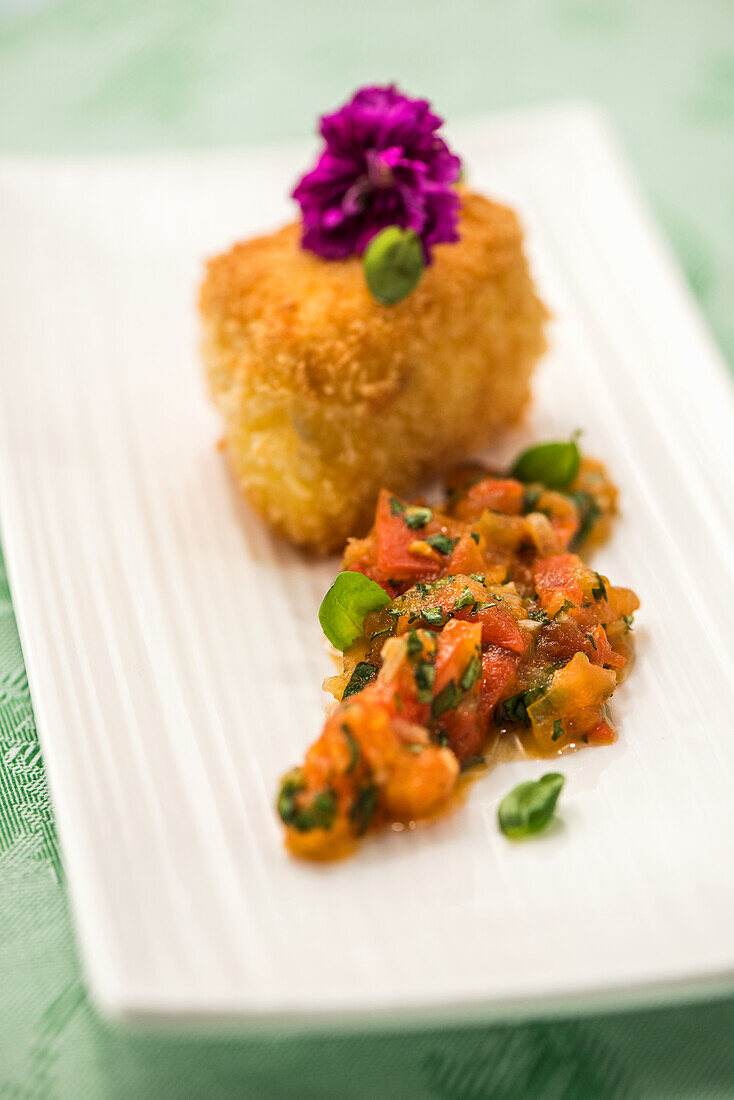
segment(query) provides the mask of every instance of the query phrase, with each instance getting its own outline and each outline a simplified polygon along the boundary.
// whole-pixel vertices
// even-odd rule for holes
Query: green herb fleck
[[[592,646],[596,652],[597,646],[592,634],[586,632],[585,636]]]
[[[510,791],[501,802],[498,812],[498,821],[501,831],[507,836],[514,839],[529,836],[542,830],[548,823],[553,815],[564,781],[564,776],[558,773],[548,773],[536,781],[528,781],[520,784]]]
[[[478,679],[481,673],[481,662],[475,654],[470,660],[459,681],[459,685],[463,692],[468,692],[474,685]]]
[[[458,611],[472,605],[476,602],[475,598],[470,589],[466,586],[461,595],[454,604],[453,609],[454,611]]]
[[[584,491],[578,491],[568,495],[575,505],[579,518],[579,527],[571,543],[571,550],[578,550],[589,536],[594,526],[601,515],[602,511],[595,497]]]
[[[346,723],[342,723],[342,731],[348,746],[350,753],[350,761],[345,774],[350,774],[355,770],[360,758],[360,749],[357,741]]]
[[[435,665],[426,661],[420,661],[416,663],[414,670],[414,677],[416,685],[418,702],[427,703],[431,702],[435,676]]]
[[[544,693],[546,684],[538,687],[527,689],[505,700],[498,705],[496,718],[499,723],[521,723],[527,726],[531,725],[528,713],[528,707]]]
[[[631,631],[633,628],[633,616],[631,615],[623,614],[622,617],[627,627],[627,631]]]
[[[345,699],[360,692],[369,683],[374,680],[378,673],[378,667],[369,662],[359,661],[355,667],[351,677],[343,693],[342,699]]]
[[[597,587],[592,588],[592,595],[595,600],[603,599],[607,599],[607,592],[605,580],[598,572],[594,572],[597,579]]]
[[[412,506],[405,509],[403,517],[406,524],[411,530],[416,530],[424,527],[431,519],[433,514],[431,509],[426,507]]]
[[[555,719],[554,726],[553,733],[551,738],[552,742],[558,740],[563,734],[561,719]]]
[[[479,532],[471,531],[470,536],[476,544],[479,544],[480,538]]]
[[[450,680],[437,696],[433,699],[432,708],[432,715],[435,720],[448,710],[455,709],[461,698],[461,694],[454,680]]]
[[[285,824],[302,832],[317,828],[327,829],[331,827],[336,813],[336,795],[332,790],[326,790],[318,793],[308,806],[300,806],[295,796],[305,789],[305,781],[301,769],[295,769],[286,775],[282,781],[277,803],[278,813]]]
[[[390,497],[389,503],[390,505],[390,511],[392,516],[402,515],[405,511],[405,506],[397,497]]]
[[[439,626],[443,625],[443,610],[440,608],[429,608],[423,609],[420,613],[420,617],[429,624]]]
[[[430,536],[423,541],[443,555],[449,555],[452,551],[458,542],[459,538],[452,539],[448,536],[444,534],[438,534]]]
[[[553,619],[557,619],[560,615],[564,614],[573,609],[577,606],[571,601],[569,599],[565,599],[563,604],[555,614]]]
[[[369,785],[364,787],[359,791],[350,811],[350,819],[357,829],[357,835],[362,836],[367,830],[377,805],[377,786]]]
[[[544,491],[542,486],[525,486],[523,490],[522,505],[524,515],[535,511],[538,502]]]

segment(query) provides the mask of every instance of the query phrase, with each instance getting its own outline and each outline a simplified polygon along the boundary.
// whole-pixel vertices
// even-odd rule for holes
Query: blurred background
[[[734,361],[734,10],[732,0],[387,0],[352,5],[345,0],[206,0],[0,0],[0,155],[100,153],[252,145],[311,136],[318,113],[336,106],[360,84],[396,80],[410,93],[428,96],[449,122],[472,115],[568,99],[590,99],[607,109],[639,181],[730,364]],[[734,1003],[730,1000],[571,1020],[382,1034],[181,1038],[137,1034],[102,1021],[88,1003],[79,975],[53,821],[5,576],[0,569],[0,817],[0,1098],[168,1097],[432,1097],[471,1100],[487,1097],[734,1096]]]

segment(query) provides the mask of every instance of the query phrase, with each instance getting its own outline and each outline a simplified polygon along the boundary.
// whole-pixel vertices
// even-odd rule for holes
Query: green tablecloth
[[[409,90],[429,95],[448,118],[568,97],[593,97],[607,108],[708,319],[730,360],[734,358],[734,9],[729,0],[390,0],[350,6],[347,0],[280,0],[239,4],[234,0],[142,0],[115,4],[85,0],[0,0],[0,153],[143,149],[219,145],[304,137],[319,111],[335,105],[358,83],[397,79]],[[553,1022],[310,1038],[294,1034],[185,1038],[136,1033],[99,1019],[84,994],[70,924],[63,874],[9,593],[2,573],[0,593],[0,1098],[185,1097],[429,1097],[470,1100],[486,1097],[734,1096],[734,1000]]]

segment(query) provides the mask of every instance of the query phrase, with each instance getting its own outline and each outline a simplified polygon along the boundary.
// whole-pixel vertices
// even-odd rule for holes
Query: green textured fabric
[[[267,3],[185,0],[109,2],[0,0],[0,153],[91,151],[210,146],[303,137],[319,111],[337,104],[356,84],[398,78],[408,89],[427,94],[448,118],[569,97],[592,97],[607,108],[714,331],[730,360],[734,358],[734,13],[731,0],[385,0],[354,6],[342,0],[271,0]],[[0,1095],[17,1100],[149,1097],[374,1098],[671,1097],[734,1096],[734,997],[705,1004],[545,1022],[310,1037],[294,1034],[175,1037],[140,1033],[100,1020],[85,996],[72,936],[63,873],[7,583],[0,573]]]

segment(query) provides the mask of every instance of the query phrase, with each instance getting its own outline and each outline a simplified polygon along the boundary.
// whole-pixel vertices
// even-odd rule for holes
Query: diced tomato
[[[525,653],[527,642],[520,631],[514,618],[502,605],[494,604],[483,610],[477,611],[473,617],[479,620],[482,625],[482,646],[499,646],[521,655]]]
[[[463,519],[477,518],[485,509],[509,515],[518,515],[522,513],[523,487],[521,483],[513,479],[504,479],[486,478],[471,486],[461,501],[458,502],[454,510],[456,517]]]
[[[452,679],[458,684],[474,656],[479,659],[482,633],[480,624],[453,619],[447,623],[440,634],[433,693],[435,698]]]
[[[510,694],[508,690],[515,677],[520,660],[519,654],[495,645],[489,645],[483,654],[482,664],[481,706],[488,718],[494,708],[503,696]]]
[[[590,741],[601,743],[612,743],[616,738],[615,731],[605,721],[601,720],[596,725],[589,729],[586,735]]]
[[[584,580],[588,572],[578,556],[568,553],[555,555],[537,560],[533,569],[534,583],[542,606],[549,615],[557,614],[567,599],[579,608],[584,601]]]
[[[620,654],[616,653],[612,647],[603,626],[597,624],[589,632],[594,641],[595,649],[593,656],[589,654],[590,660],[594,663],[615,668],[622,668],[626,663],[626,658]]]
[[[452,553],[448,567],[448,574],[453,575],[479,573],[484,573],[486,564],[477,541],[468,534],[464,534],[459,540]]]
[[[409,547],[420,538],[415,531],[410,529],[400,513],[395,513],[390,501],[396,498],[386,490],[382,490],[379,496],[376,515],[377,563],[380,572],[388,578],[414,582],[422,578],[433,578],[440,572],[440,564],[432,558],[422,557],[410,552]]]

